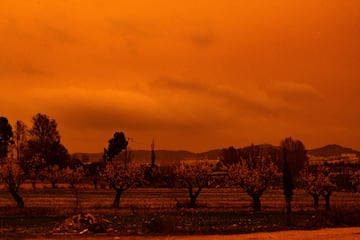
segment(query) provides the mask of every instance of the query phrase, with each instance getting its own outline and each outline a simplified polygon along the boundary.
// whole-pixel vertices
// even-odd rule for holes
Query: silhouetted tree
[[[123,132],[115,132],[113,138],[111,138],[108,142],[108,149],[104,148],[104,156],[103,156],[105,160],[110,161],[123,150],[127,148],[128,143]]]
[[[156,158],[155,153],[155,143],[154,138],[151,145],[151,167],[155,167],[155,162]]]
[[[125,151],[120,152],[113,160],[122,162],[123,165],[124,163],[124,167],[127,168],[127,164],[128,165],[132,162],[134,155],[133,157],[133,153],[132,150],[128,147],[127,147],[123,150]]]
[[[253,201],[253,208],[256,212],[261,210],[261,203],[260,199],[263,193],[268,187],[270,182],[275,176],[277,169],[271,158],[263,153],[259,147],[252,145],[253,146],[242,149],[242,153],[240,158],[240,162],[229,167],[229,174],[230,178],[235,185],[239,186],[244,189],[247,194],[252,197]]]
[[[144,172],[144,177],[145,183],[152,185],[155,185],[156,183],[160,183],[162,177],[158,167],[155,163],[156,159],[155,150],[155,145],[154,138],[151,144],[151,154],[150,165],[144,166],[145,167]]]
[[[27,147],[28,130],[26,125],[22,121],[18,121],[15,123],[14,138],[14,145],[16,152],[16,156],[17,160],[20,164],[21,168],[22,168],[26,175],[28,175],[31,168],[32,167],[28,164],[32,161],[27,160],[25,155],[25,151]]]
[[[231,165],[238,163],[240,160],[240,158],[239,151],[232,146],[226,149],[223,149],[221,154],[220,159],[223,164],[228,166]]]
[[[104,169],[106,165],[106,162],[104,161],[100,161],[102,162],[95,162],[88,164],[84,165],[85,173],[88,178],[92,181],[95,190],[96,188],[97,190],[97,185],[100,178],[101,177],[100,174]]]
[[[5,117],[0,117],[0,159],[3,158],[7,157],[9,150],[9,146],[14,143],[13,142],[12,140],[13,134],[12,128],[8,121],[9,120]]]
[[[113,137],[108,142],[108,149],[104,148],[104,153],[103,157],[106,162],[106,168],[101,172],[104,179],[116,192],[116,194],[113,205],[114,208],[119,208],[121,196],[123,192],[127,190],[142,179],[143,175],[141,168],[134,165],[128,165],[126,160],[123,164],[120,162],[112,161],[121,151],[127,148],[128,143],[123,132],[115,132]]]
[[[30,130],[31,138],[28,142],[29,150],[29,154],[32,158],[32,156],[37,155],[44,160],[47,166],[52,166],[57,165],[61,168],[65,167],[65,165],[69,158],[69,155],[66,148],[60,143],[60,135],[57,129],[57,124],[55,120],[48,117],[47,115],[38,113],[40,114],[35,115],[32,120],[33,124],[32,128]]]
[[[187,187],[189,192],[190,202],[189,207],[194,208],[196,207],[196,201],[199,195],[203,188],[208,187],[212,184],[213,180],[212,173],[212,168],[209,163],[205,162],[196,162],[198,163],[188,164],[182,163],[176,170],[176,175],[184,182]]]
[[[283,185],[286,202],[287,216],[287,220],[288,224],[291,224],[291,204],[293,193],[294,182],[297,177],[307,161],[307,157],[305,148],[302,142],[298,140],[293,140],[290,136],[281,141],[280,146],[282,153],[282,157],[283,161],[282,165],[283,177]]]
[[[16,202],[19,208],[23,208],[24,207],[24,203],[23,198],[19,195],[18,191],[20,187],[24,181],[25,177],[24,173],[19,165],[15,163],[13,159],[7,159],[6,163],[4,165],[0,165],[0,179],[4,182],[10,193]]]

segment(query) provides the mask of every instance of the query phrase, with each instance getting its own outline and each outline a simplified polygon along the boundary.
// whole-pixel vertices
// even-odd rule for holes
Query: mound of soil
[[[75,233],[84,234],[88,232],[99,233],[113,232],[113,223],[106,219],[90,214],[91,213],[83,214],[81,213],[67,218],[61,226],[54,229],[53,233]]]

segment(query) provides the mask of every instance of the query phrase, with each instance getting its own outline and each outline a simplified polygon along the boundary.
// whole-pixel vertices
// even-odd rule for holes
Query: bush
[[[330,211],[327,211],[323,212],[324,216],[333,224],[337,226],[341,225],[352,226],[360,226],[360,209],[359,207],[355,208],[345,207],[338,207],[334,206]]]
[[[352,207],[347,207],[341,206],[343,207],[334,206],[331,210],[318,212],[319,213],[315,214],[309,222],[307,227],[316,227],[314,228],[323,227],[330,227],[353,226],[360,226],[360,207],[350,208]]]
[[[145,217],[143,224],[143,229],[144,233],[168,233],[166,234],[173,232],[176,228],[176,217],[174,216],[154,215],[150,215]]]

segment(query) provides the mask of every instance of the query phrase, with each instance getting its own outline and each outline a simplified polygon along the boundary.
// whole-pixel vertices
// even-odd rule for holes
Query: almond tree
[[[143,179],[143,173],[140,167],[136,166],[132,164],[127,165],[126,167],[120,164],[117,164],[113,162],[107,162],[106,166],[101,175],[102,175],[104,179],[116,192],[115,198],[113,204],[113,208],[119,208],[121,196],[123,192],[127,190]]]
[[[76,170],[72,169],[68,167],[62,170],[62,175],[63,175],[66,182],[70,184],[70,188],[74,189],[75,187],[76,189],[76,185],[80,183],[85,174],[84,171],[83,167],[77,167]]]
[[[320,182],[321,181],[320,178],[319,174],[306,170],[301,173],[301,181],[303,182],[306,192],[310,194],[313,198],[313,202],[314,208],[318,208],[319,206],[319,196],[320,198],[322,192],[322,188]]]
[[[256,146],[252,146],[247,149],[248,154],[243,154],[240,158],[239,163],[233,165],[229,167],[229,176],[232,182],[237,186],[243,188],[246,193],[252,198],[253,202],[253,207],[254,211],[261,211],[261,203],[260,199],[265,190],[268,188],[270,182],[275,176],[277,172],[277,168],[269,156],[265,156]]]
[[[326,210],[330,210],[330,197],[333,191],[336,187],[336,185],[335,184],[331,182],[331,178],[334,174],[330,169],[330,168],[324,166],[319,169],[320,173],[319,174],[320,181],[322,189],[322,195],[325,199],[325,206]]]
[[[42,173],[45,177],[51,184],[52,188],[55,189],[57,188],[57,184],[60,179],[63,175],[63,173],[60,169],[58,165],[53,165],[55,166],[48,166],[48,168],[47,169],[42,171]]]
[[[314,203],[314,208],[318,208],[319,206],[318,200],[320,195],[323,195],[325,199],[326,203],[326,209],[329,210],[330,208],[330,198],[332,191],[332,189],[336,186],[331,182],[330,178],[331,174],[330,169],[324,166],[320,166],[314,171],[309,171],[308,169],[304,170],[301,174],[301,179],[304,184],[304,187],[307,192],[313,197]]]
[[[196,201],[202,189],[211,185],[213,181],[212,168],[209,163],[205,162],[198,162],[193,164],[188,164],[184,163],[179,166],[176,170],[176,174],[180,180],[184,182],[187,187],[189,192],[190,202],[189,206],[192,208],[196,208]]]
[[[78,184],[80,183],[84,176],[85,175],[83,167],[79,167],[74,170],[68,167],[62,170],[62,175],[63,175],[66,182],[70,184],[70,186],[74,193],[76,201],[76,206],[75,208],[77,209],[79,205],[79,197]]]
[[[18,191],[20,187],[24,181],[25,177],[25,175],[19,164],[16,164],[13,159],[7,159],[7,162],[3,165],[0,166],[0,179],[4,182],[10,193],[16,202],[19,208],[23,208],[24,206],[24,202],[22,198],[19,194]]]

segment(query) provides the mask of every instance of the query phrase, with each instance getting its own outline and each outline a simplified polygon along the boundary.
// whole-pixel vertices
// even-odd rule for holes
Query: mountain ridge
[[[200,159],[214,160],[219,159],[223,148],[218,148],[203,152],[195,152],[184,150],[155,150],[156,161],[161,162],[166,161],[166,162],[186,160],[202,160]],[[331,144],[321,147],[307,150],[308,155],[319,157],[323,157],[338,156],[342,154],[349,153],[353,153],[360,157],[360,152],[351,148],[346,147],[336,144]],[[151,155],[151,150],[130,150],[133,156],[133,160],[137,162],[150,163]],[[76,153],[71,154],[84,162],[97,162],[102,160],[103,153]],[[259,146],[264,148],[275,147],[279,147],[269,144],[261,144]]]

